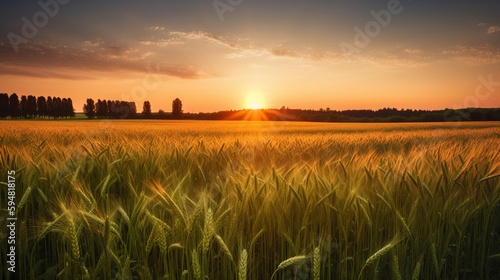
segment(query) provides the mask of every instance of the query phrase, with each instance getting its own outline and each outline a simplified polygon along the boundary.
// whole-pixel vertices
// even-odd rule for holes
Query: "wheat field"
[[[261,122],[154,121],[1,121],[0,150],[2,225],[7,223],[6,199],[7,170],[16,170],[16,218],[17,279],[340,279],[500,279],[500,123],[372,124],[338,124]],[[2,246],[0,261],[6,263],[7,246]],[[4,226],[0,235],[4,245],[7,231]],[[13,277],[4,268],[0,278]]]

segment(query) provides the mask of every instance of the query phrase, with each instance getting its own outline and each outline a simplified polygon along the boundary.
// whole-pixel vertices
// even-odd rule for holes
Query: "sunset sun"
[[[265,105],[266,101],[263,97],[262,93],[258,91],[251,91],[246,97],[243,104],[245,104],[244,107],[245,109],[258,110],[262,109],[267,106]]]
[[[254,100],[250,102],[249,107],[250,109],[255,110],[261,109],[261,106],[259,102]]]

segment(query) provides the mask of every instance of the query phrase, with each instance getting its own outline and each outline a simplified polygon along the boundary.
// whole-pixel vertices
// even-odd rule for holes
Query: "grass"
[[[20,122],[0,122],[0,168],[5,186],[7,170],[16,169],[18,218],[17,249],[19,270],[15,275],[21,279],[166,279],[354,279],[500,279],[500,249],[500,123],[426,124],[332,124],[256,122],[124,121],[82,121],[62,122],[24,121]],[[5,263],[7,246],[2,246],[0,260]],[[7,213],[3,208],[0,220],[6,224]],[[1,191],[0,200],[6,201],[6,191]],[[8,278],[8,272],[4,268],[0,278]]]

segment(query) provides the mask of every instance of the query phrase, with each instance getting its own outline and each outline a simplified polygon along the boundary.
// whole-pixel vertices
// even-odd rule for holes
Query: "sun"
[[[246,109],[256,110],[260,110],[264,108],[265,106],[265,100],[260,92],[253,91],[248,94],[245,99],[243,104],[245,104],[244,107]]]
[[[261,109],[261,106],[259,102],[255,100],[254,100],[250,102],[249,107],[249,108],[253,110],[257,110]]]

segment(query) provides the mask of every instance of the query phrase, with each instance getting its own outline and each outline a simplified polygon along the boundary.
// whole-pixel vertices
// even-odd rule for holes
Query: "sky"
[[[109,0],[105,1],[49,0],[30,1],[2,0],[0,4],[0,92],[23,95],[71,97],[77,113],[88,98],[134,101],[141,112],[143,101],[150,100],[153,110],[171,111],[173,98],[181,98],[185,112],[209,112],[233,109],[286,107],[308,109],[330,108],[334,110],[391,108],[434,109],[476,107],[500,107],[500,1],[471,1],[391,0],[387,1],[351,0],[326,1],[314,0],[185,0],[181,1],[155,0]]]

